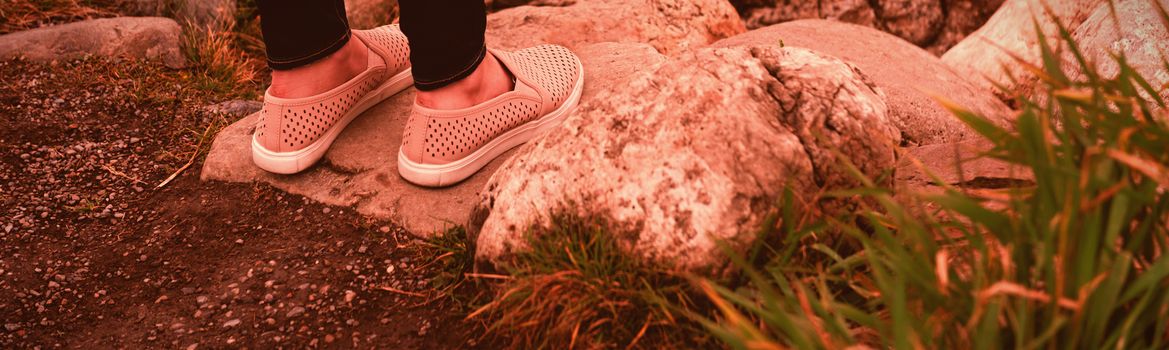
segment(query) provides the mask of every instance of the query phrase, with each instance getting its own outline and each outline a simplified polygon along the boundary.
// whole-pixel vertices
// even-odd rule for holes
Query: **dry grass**
[[[530,250],[516,255],[499,267],[507,275],[469,274],[459,283],[474,286],[457,291],[453,296],[464,298],[470,306],[467,320],[483,327],[482,341],[495,346],[515,348],[660,348],[664,347],[712,345],[713,338],[683,315],[693,309],[710,309],[693,305],[691,296],[697,295],[686,276],[663,266],[644,262],[626,253],[606,230],[607,225],[595,219],[553,214],[551,228],[533,227],[529,235]],[[453,260],[464,260],[450,265],[465,270],[470,268],[471,254],[466,253],[466,238],[434,240],[440,251],[455,252]]]
[[[1041,81],[1036,97],[1018,97],[1019,110],[1013,129],[1003,129],[960,107],[943,101],[958,117],[996,146],[986,155],[1029,169],[1036,182],[990,195],[949,188],[942,194],[906,194],[916,204],[907,206],[894,199],[889,189],[870,187],[837,195],[863,194],[878,203],[847,215],[820,218],[830,228],[848,233],[842,238],[860,243],[864,250],[850,254],[827,249],[820,250],[832,259],[814,267],[778,254],[762,267],[737,259],[752,280],[746,287],[733,290],[710,283],[701,283],[708,297],[719,306],[722,318],[700,320],[732,348],[841,348],[855,345],[895,349],[1042,348],[1058,349],[1165,348],[1169,343],[1169,268],[1169,197],[1164,190],[1169,184],[1169,125],[1160,88],[1151,85],[1127,63],[1123,54],[1115,55],[1119,75],[1104,76],[1085,60],[1067,29],[1060,27],[1061,43],[1049,43],[1040,35],[1041,65],[1019,62]],[[1077,60],[1068,64],[1055,53],[1062,44]],[[931,203],[936,210],[924,212],[920,203]],[[1073,71],[1085,73],[1085,78],[1074,78]],[[1161,14],[1169,27],[1169,12]]]
[[[712,337],[735,349],[827,349],[850,348],[940,349],[1051,348],[1166,348],[1169,344],[1169,265],[1169,197],[1169,113],[1160,97],[1169,86],[1153,86],[1117,54],[1118,77],[1103,76],[1084,60],[1067,30],[1061,27],[1062,43],[1049,43],[1041,36],[1043,64],[1025,67],[1041,79],[1038,98],[1018,98],[1019,111],[1013,129],[1004,129],[951,103],[946,106],[996,147],[986,155],[1029,169],[1037,181],[997,192],[969,192],[950,187],[940,194],[905,193],[895,199],[893,189],[876,187],[845,159],[839,159],[865,186],[859,189],[827,193],[828,197],[863,197],[871,199],[854,212],[833,216],[805,216],[782,204],[764,229],[764,237],[778,238],[741,257],[728,251],[746,280],[736,283],[679,277],[667,267],[643,263],[623,253],[603,221],[553,213],[552,229],[533,228],[528,251],[518,254],[502,269],[510,274],[486,285],[490,295],[467,318],[482,322],[485,337],[512,348],[706,347]],[[1069,66],[1054,53],[1061,44],[1078,59]],[[1168,28],[1169,12],[1159,8]],[[1072,71],[1084,72],[1087,77],[1075,79]],[[790,192],[781,203],[792,203]]]
[[[122,6],[119,0],[2,0],[0,4],[0,34],[4,34],[22,30],[34,28],[49,24],[57,24],[95,18],[113,17],[121,13]]]
[[[240,46],[240,35],[234,31],[234,23],[223,29],[191,27],[184,31],[182,46],[191,66],[189,70],[193,82],[198,89],[231,98],[244,99],[256,99],[259,95],[263,63],[255,56],[243,50]]]

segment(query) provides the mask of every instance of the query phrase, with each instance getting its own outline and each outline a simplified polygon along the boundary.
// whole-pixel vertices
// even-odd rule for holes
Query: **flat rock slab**
[[[974,139],[969,141],[904,148],[898,164],[897,177],[898,188],[912,190],[939,191],[944,185],[972,189],[995,189],[1015,187],[1034,183],[1031,171],[1023,167],[992,158],[981,156],[993,146],[985,139]]]
[[[109,57],[126,57],[140,59],[157,60],[172,68],[183,68],[186,64],[186,60],[179,48],[181,27],[172,19],[156,17],[120,17],[105,19],[96,19],[17,32],[0,36],[0,59],[22,57],[36,61],[46,61],[76,59],[91,55]]]
[[[251,140],[258,115],[253,114],[224,129],[217,137],[205,162],[201,176],[203,180],[270,184],[277,188],[331,205],[356,207],[361,214],[384,219],[391,219],[416,235],[425,236],[451,226],[465,224],[483,186],[503,161],[512,156],[510,152],[490,163],[486,168],[460,184],[442,189],[429,189],[411,185],[398,175],[396,159],[403,129],[414,98],[414,89],[409,89],[372,108],[354,121],[338,138],[320,164],[298,175],[278,175],[265,172],[252,163],[250,150]],[[589,101],[600,88],[619,83],[640,70],[653,69],[666,59],[648,44],[601,43],[581,46],[576,52],[582,59],[587,77],[582,101]]]

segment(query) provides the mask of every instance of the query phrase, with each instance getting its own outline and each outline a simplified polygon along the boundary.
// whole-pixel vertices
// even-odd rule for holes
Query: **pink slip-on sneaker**
[[[411,115],[406,125],[398,158],[398,170],[403,178],[418,185],[430,187],[448,186],[466,179],[504,152],[529,140],[558,125],[578,102],[583,88],[583,69],[579,58],[562,46],[542,45],[513,52],[490,51],[515,78],[515,89],[474,107],[456,110],[435,110],[415,104]]]
[[[252,141],[253,162],[261,168],[274,173],[291,174],[305,170],[320,160],[336,138],[351,121],[366,110],[393,95],[413,85],[409,61],[409,51],[406,38],[396,24],[368,30],[353,30],[353,37],[363,42],[370,50],[368,65],[366,70],[344,84],[322,94],[305,98],[288,99],[276,97],[266,92],[263,108]]]

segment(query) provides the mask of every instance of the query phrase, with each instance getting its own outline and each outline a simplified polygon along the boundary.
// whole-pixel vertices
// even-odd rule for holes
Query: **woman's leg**
[[[402,30],[408,38],[417,89],[416,102],[406,124],[398,157],[398,172],[408,181],[423,186],[446,186],[460,182],[474,174],[503,153],[553,128],[565,118],[578,101],[583,87],[583,73],[579,59],[566,48],[553,45],[542,45],[513,52],[484,49],[485,12],[482,0],[400,0]]]
[[[511,77],[493,56],[487,54],[484,42],[484,33],[486,26],[486,9],[482,0],[400,0],[401,23],[403,31],[409,40],[412,64],[418,103],[426,107],[442,109],[453,109],[469,107],[490,99],[512,89]]]
[[[273,71],[270,92],[273,96],[292,98],[312,96],[329,90],[346,82],[366,69],[368,51],[360,40],[352,40],[344,6],[344,0],[258,0],[263,38],[266,46],[268,62]]]
[[[261,168],[275,173],[290,174],[305,170],[320,160],[347,125],[369,108],[410,86],[407,39],[395,24],[367,30],[351,31],[348,27],[343,0],[259,0],[262,27],[269,63],[273,69],[272,83],[264,97],[264,106],[259,114],[252,142],[253,161]]]

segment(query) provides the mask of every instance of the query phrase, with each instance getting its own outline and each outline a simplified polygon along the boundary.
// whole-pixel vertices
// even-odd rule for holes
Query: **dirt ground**
[[[216,127],[239,118],[202,111],[214,98],[187,86],[182,71],[165,71],[138,63],[93,60],[70,63],[39,64],[15,61],[0,63],[0,224],[0,348],[213,348],[236,347],[287,348],[322,347],[386,348],[452,348],[478,345],[460,310],[446,302],[429,298],[427,260],[434,255],[392,223],[370,221],[347,209],[326,206],[261,186],[200,182],[198,161],[162,189],[155,187],[207,145]]]

